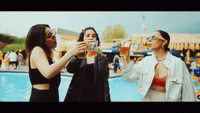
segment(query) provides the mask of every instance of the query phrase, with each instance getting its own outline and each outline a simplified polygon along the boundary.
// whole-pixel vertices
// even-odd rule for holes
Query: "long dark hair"
[[[155,30],[160,33],[162,37],[168,41],[166,45],[164,47],[165,51],[169,51],[171,49],[168,48],[170,41],[170,37],[168,33],[164,31],[160,30]]]
[[[95,32],[97,40],[96,38],[97,41],[98,39],[98,46],[100,46],[100,42],[99,37],[96,31],[93,27],[88,27],[83,30],[82,31],[79,36],[79,39],[76,41],[83,41],[83,36],[84,38],[85,31],[91,29]]]
[[[32,26],[27,35],[26,40],[26,52],[28,60],[29,58],[29,57],[34,47],[38,46],[42,48],[45,52],[47,56],[50,56],[52,51],[51,50],[50,48],[46,46],[45,42],[46,36],[45,31],[46,27],[49,27],[50,29],[50,26],[45,24],[39,24]]]

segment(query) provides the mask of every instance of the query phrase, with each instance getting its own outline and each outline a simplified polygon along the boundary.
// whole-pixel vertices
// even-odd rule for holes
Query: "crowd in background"
[[[22,63],[24,59],[24,55],[20,52],[22,52],[21,50],[17,51],[14,52],[13,50],[9,51],[4,54],[3,55],[3,50],[0,50],[0,69],[4,70],[8,70],[11,69],[9,70],[21,69],[22,67]]]

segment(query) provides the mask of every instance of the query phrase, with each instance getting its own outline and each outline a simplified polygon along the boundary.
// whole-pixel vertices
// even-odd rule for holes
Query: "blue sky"
[[[51,28],[61,28],[74,31],[79,32],[86,27],[90,26],[95,28],[100,37],[102,36],[102,32],[109,26],[113,27],[117,24],[121,24],[125,28],[127,33],[130,38],[133,33],[142,33],[142,25],[144,22],[146,29],[146,33],[151,33],[156,30],[163,30],[169,33],[187,33],[200,34],[200,12],[188,12],[184,11],[180,12],[133,12],[129,11],[113,12],[115,11],[109,12],[66,12],[62,11],[58,12],[38,12],[40,11],[34,12],[33,11],[29,12],[24,11],[22,12],[0,12],[1,17],[0,18],[0,33],[8,33],[15,36],[21,37],[26,36],[29,30],[33,25],[38,24],[49,24]],[[143,20],[142,16],[146,16]]]

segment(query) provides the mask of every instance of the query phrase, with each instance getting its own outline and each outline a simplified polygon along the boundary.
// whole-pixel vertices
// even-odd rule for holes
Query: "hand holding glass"
[[[119,42],[116,42],[117,44],[118,49],[116,50],[120,51],[120,56],[128,56],[130,48],[130,44],[132,44],[128,41],[123,41]]]
[[[86,48],[84,52],[81,52],[77,54],[78,59],[82,59],[86,58]],[[79,44],[83,41],[81,41],[77,43],[79,43]]]
[[[94,40],[89,40],[91,41],[87,41],[88,47],[88,55],[89,57],[93,56],[97,56],[98,46],[98,41]]]

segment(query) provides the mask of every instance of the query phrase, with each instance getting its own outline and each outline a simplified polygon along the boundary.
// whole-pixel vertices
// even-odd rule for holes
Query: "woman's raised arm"
[[[67,52],[67,54],[66,54],[60,59],[56,62],[51,65],[49,64],[46,56],[44,50],[40,47],[35,47],[32,52],[30,59],[33,59],[30,61],[34,61],[33,62],[36,66],[40,72],[45,78],[50,79],[54,77],[54,76],[60,72],[68,62],[71,58],[73,56],[77,54],[77,53],[84,52],[86,48],[87,47],[85,42],[81,42],[79,43],[78,43]]]

